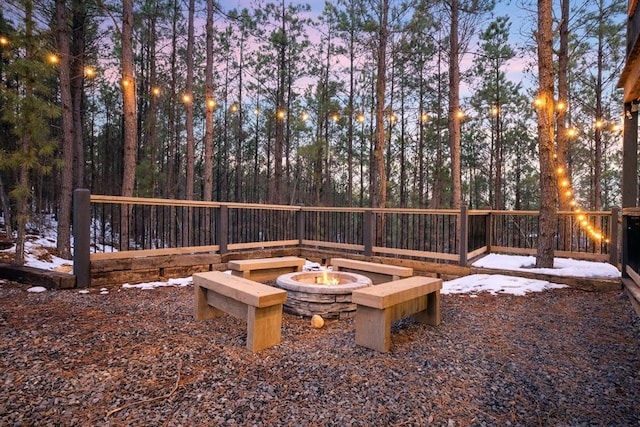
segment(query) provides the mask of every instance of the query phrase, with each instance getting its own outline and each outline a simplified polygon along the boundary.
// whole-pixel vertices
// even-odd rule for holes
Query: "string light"
[[[277,118],[281,120],[284,120],[285,116],[285,111],[283,110],[278,110],[276,114]]]
[[[161,92],[160,88],[156,86],[152,88],[151,92],[153,96],[158,96],[162,93]]]
[[[9,40],[8,38],[4,36],[0,36],[0,46],[7,46],[9,44]]]
[[[48,60],[51,64],[55,65],[59,63],[59,59],[57,55],[52,53],[48,55]]]
[[[583,227],[588,235],[593,239],[597,241],[603,241],[608,244],[610,240],[605,239],[603,233],[593,227],[588,221],[586,216],[581,209],[577,207],[577,201],[573,198],[569,203],[574,209],[574,214],[576,215],[576,219],[579,225]],[[571,184],[569,180],[563,177],[559,182],[559,185],[564,188],[570,187],[564,191],[564,196],[570,199],[573,195],[573,192],[570,188]],[[565,171],[562,166],[558,166],[556,171],[559,176],[563,176]]]
[[[535,106],[539,108],[543,106],[544,106],[545,103],[542,97],[536,97],[533,102]]]
[[[188,104],[192,102],[192,98],[190,94],[183,94],[182,98],[182,102],[186,104]]]
[[[254,110],[254,113],[256,116],[259,115],[260,111],[259,108],[256,107]]]
[[[234,104],[231,105],[230,110],[232,113],[236,113],[238,110],[238,105],[234,103]]]
[[[302,120],[305,121],[309,119],[309,114],[307,112],[303,112],[301,116]]]
[[[556,110],[560,112],[564,111],[566,108],[566,103],[560,100],[560,101],[557,102],[556,106]]]
[[[465,118],[466,115],[464,111],[460,110],[458,110],[456,114],[456,115],[458,119],[462,119]]]
[[[130,84],[130,80],[126,78],[124,78],[123,77],[122,82],[123,87],[127,88]]]
[[[215,109],[217,105],[215,99],[211,98],[209,98],[206,104],[208,109],[209,108],[211,110]]]
[[[331,117],[334,122],[337,122],[339,119],[339,117],[337,113],[334,113]]]
[[[96,72],[95,71],[92,67],[85,67],[84,72],[84,73],[87,78],[91,78],[95,77]]]
[[[493,106],[491,109],[491,115],[496,116],[499,114],[500,110],[498,106]]]
[[[428,113],[423,112],[420,116],[420,121],[424,123],[425,122],[429,121],[429,117]]]
[[[360,123],[364,123],[365,119],[365,118],[364,114],[358,114],[356,120]]]

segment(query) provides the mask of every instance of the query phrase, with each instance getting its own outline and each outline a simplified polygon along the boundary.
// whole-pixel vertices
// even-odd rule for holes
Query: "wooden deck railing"
[[[386,209],[311,207],[191,201],[92,195],[86,190],[76,190],[74,206],[74,271],[80,283],[90,273],[90,261],[167,254],[213,252],[223,254],[235,251],[282,247],[316,248],[368,256],[390,256],[464,265],[471,259],[483,253],[535,254],[538,230],[537,211],[469,211],[464,207],[460,210]],[[573,212],[559,212],[556,250],[558,255],[618,263],[618,234],[619,210],[615,209],[610,212],[583,212],[592,227],[603,231],[609,241],[590,239],[582,224],[578,223]]]

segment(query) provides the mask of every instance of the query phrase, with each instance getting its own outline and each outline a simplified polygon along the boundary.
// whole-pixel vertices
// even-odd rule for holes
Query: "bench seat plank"
[[[286,298],[286,291],[246,279],[217,271],[209,271],[211,272],[198,273],[193,275],[194,284],[210,289],[220,294],[255,307],[265,307],[285,302]]]
[[[414,270],[410,267],[406,267],[356,260],[341,258],[332,258],[330,264],[338,271],[343,271],[364,274],[371,278],[371,279],[375,285],[386,282],[390,280],[399,280],[399,279],[412,276]]]
[[[352,301],[358,304],[367,306],[379,309],[383,309],[441,289],[442,283],[441,279],[418,276],[414,276],[409,278],[365,288],[355,290],[352,295]]]
[[[281,257],[255,259],[237,260],[228,261],[227,265],[233,275],[256,281],[272,280],[283,274],[301,271],[306,261],[305,259],[291,256]]]
[[[292,266],[298,266],[302,267],[305,263],[305,260],[298,257],[289,256],[285,257],[265,258],[257,259],[235,260],[228,261],[228,268],[233,270],[244,271],[258,269],[278,268]]]

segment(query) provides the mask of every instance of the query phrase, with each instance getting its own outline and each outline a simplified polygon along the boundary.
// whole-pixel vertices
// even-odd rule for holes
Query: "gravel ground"
[[[622,292],[590,293],[567,288],[518,297],[506,295],[442,296],[442,325],[434,327],[403,321],[394,324],[392,350],[384,355],[355,345],[353,320],[328,321],[323,329],[312,329],[308,320],[284,314],[282,344],[254,354],[245,348],[245,325],[229,316],[201,322],[193,321],[193,287],[144,290],[113,288],[106,296],[95,290],[83,295],[74,290],[27,293],[24,285],[3,282],[0,286],[0,426],[107,426],[318,425],[352,426],[427,425],[450,426],[640,426],[640,322]]]

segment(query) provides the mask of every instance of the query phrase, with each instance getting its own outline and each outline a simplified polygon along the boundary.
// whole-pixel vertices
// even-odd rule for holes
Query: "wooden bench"
[[[440,292],[442,285],[441,279],[418,276],[412,277],[365,288],[354,290],[352,294],[352,301],[356,303],[355,334],[356,344],[361,345],[382,352],[389,351],[391,344],[391,326],[393,322],[413,314],[416,321],[435,326],[439,325],[441,320],[440,305]]]
[[[411,277],[413,274],[413,269],[409,267],[403,267],[370,262],[340,258],[333,258],[330,263],[336,271],[343,271],[363,274],[370,278],[374,285],[391,281],[398,280],[402,278]]]
[[[231,270],[233,275],[256,281],[263,281],[276,279],[279,275],[289,273],[301,271],[306,261],[302,258],[289,256],[287,257],[280,257],[256,259],[238,260],[232,260],[227,263],[228,268]]]
[[[247,325],[247,334],[246,345],[253,353],[281,342],[281,331],[283,304],[286,299],[286,291],[221,272],[217,271],[211,272],[197,273],[192,276],[195,290],[195,320],[202,320],[218,317],[226,313],[246,321]]]

